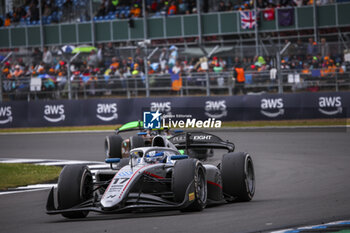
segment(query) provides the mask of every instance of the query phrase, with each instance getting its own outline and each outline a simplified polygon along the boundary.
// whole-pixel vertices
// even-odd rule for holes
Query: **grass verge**
[[[59,175],[62,168],[54,166],[48,166],[28,164],[8,164],[4,163],[0,165],[0,190],[7,190],[5,189],[21,186],[48,182],[57,179]]]
[[[292,126],[343,126],[350,125],[350,119],[312,119],[310,120],[282,120],[260,121],[239,121],[223,122],[222,127],[259,127]],[[48,132],[71,131],[101,131],[108,130],[112,131],[121,126],[122,125],[98,125],[94,126],[77,126],[71,127],[73,126],[61,127],[44,127],[22,128],[14,128],[0,129],[0,133],[35,132]]]

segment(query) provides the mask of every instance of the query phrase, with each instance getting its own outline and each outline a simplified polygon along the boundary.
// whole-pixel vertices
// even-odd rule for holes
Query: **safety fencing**
[[[4,102],[0,103],[0,128],[27,127],[68,126],[97,125],[103,125],[120,124],[134,120],[143,120],[143,111],[159,111],[165,115],[176,117],[180,115],[191,119],[233,121],[268,120],[305,119],[349,118],[350,100],[350,92],[320,92],[318,93],[271,94],[231,96],[199,97],[173,97],[151,98],[127,98],[109,99],[105,98],[81,100],[62,100],[46,101],[42,100],[34,101],[18,101]]]
[[[145,76],[135,75],[123,76],[117,75],[113,76],[107,75],[71,76],[72,95],[73,99],[86,99],[96,97],[124,97],[129,98],[146,96],[147,91],[152,97],[163,96],[183,96],[204,95],[208,96],[217,95],[224,95],[243,94],[251,92],[277,92],[278,86],[278,82],[277,77],[273,76],[269,71],[264,72],[246,72],[245,76],[246,78],[243,88],[237,89],[237,84],[233,79],[233,72],[211,73],[184,73],[182,76],[182,88],[176,91],[172,86],[172,79],[170,74],[150,74],[148,78],[149,85],[146,85],[146,80]],[[29,101],[41,99],[46,100],[68,99],[68,82],[66,77],[48,76],[45,78],[32,77],[4,79],[2,84],[4,100],[25,100]],[[315,76],[311,74],[303,74],[293,71],[286,71],[282,73],[282,85],[285,92],[314,91],[350,91],[350,73],[328,73],[322,76]]]

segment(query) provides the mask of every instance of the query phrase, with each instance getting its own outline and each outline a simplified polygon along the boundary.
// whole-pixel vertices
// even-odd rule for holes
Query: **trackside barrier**
[[[193,97],[146,98],[116,99],[100,99],[47,101],[41,100],[27,102],[25,101],[16,101],[0,103],[0,128],[31,127],[64,126],[103,125],[121,124],[133,120],[142,120],[142,112],[148,110],[155,111],[158,109],[163,113],[169,115],[183,114],[190,115],[194,118],[204,120],[210,118],[214,118],[226,121],[272,120],[307,119],[338,118],[349,118],[350,100],[350,92],[322,92],[318,93],[276,94],[249,95],[239,96]]]
[[[83,99],[103,97],[113,98],[120,98],[124,97],[131,98],[144,97],[149,93],[151,97],[166,96],[201,96],[230,95],[242,92],[242,90],[235,89],[236,83],[232,80],[233,72],[208,73],[202,72],[191,72],[182,74],[182,87],[180,91],[176,91],[172,90],[172,80],[170,74],[149,74],[149,85],[146,86],[145,77],[140,75],[132,76],[131,75],[121,76],[117,75],[81,76],[74,77],[71,83],[72,90],[71,94],[73,99]],[[48,99],[53,100],[67,99],[69,95],[69,89],[66,77],[54,76],[50,78],[28,77],[13,78],[9,79],[3,77],[3,100],[25,100],[29,101],[44,100]],[[342,73],[335,72],[327,74],[321,77],[313,77],[312,74],[300,74],[294,71],[284,71],[282,74],[282,82],[284,93],[306,91],[315,89],[323,91],[346,91],[350,90],[350,72]],[[278,80],[270,78],[270,71],[252,72],[248,70],[245,74],[246,80],[244,87],[246,92],[263,92],[272,93],[278,90]]]

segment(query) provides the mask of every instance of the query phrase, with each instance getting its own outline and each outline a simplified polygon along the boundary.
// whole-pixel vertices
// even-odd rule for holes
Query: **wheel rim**
[[[93,191],[93,187],[92,182],[93,184],[91,173],[86,171],[83,176],[81,191],[81,197],[82,201],[84,201],[90,199],[92,196]]]
[[[251,194],[254,193],[255,187],[255,178],[253,165],[251,160],[250,157],[247,161],[246,179],[246,181],[248,190]]]
[[[206,201],[206,182],[204,176],[203,171],[200,169],[198,173],[197,191],[198,199],[201,201],[199,202],[205,203]]]
[[[105,152],[107,159],[110,155],[110,151],[109,150],[110,146],[109,143],[110,145],[109,139],[110,138],[106,137],[105,142]]]

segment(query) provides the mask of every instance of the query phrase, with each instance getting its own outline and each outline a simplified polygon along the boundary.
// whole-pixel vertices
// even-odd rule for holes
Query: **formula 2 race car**
[[[83,165],[68,165],[64,167],[59,177],[57,191],[58,208],[55,207],[54,194],[54,187],[50,191],[46,206],[47,214],[61,214],[67,218],[82,218],[87,216],[90,211],[105,213],[121,213],[129,211],[160,210],[177,209],[183,211],[200,211],[208,205],[221,204],[237,201],[249,201],[253,198],[255,191],[255,179],[253,162],[251,157],[248,153],[234,152],[234,143],[225,142],[215,135],[199,132],[176,135],[169,139],[165,136],[155,136],[150,147],[133,148],[130,152],[129,159],[107,158],[105,162],[110,163],[111,169],[98,171],[94,178],[88,168]],[[177,147],[182,147],[186,149],[195,148],[213,148],[224,149],[228,151],[222,158],[218,165],[206,164],[198,160],[179,153]],[[124,166],[118,166],[123,162]]]

